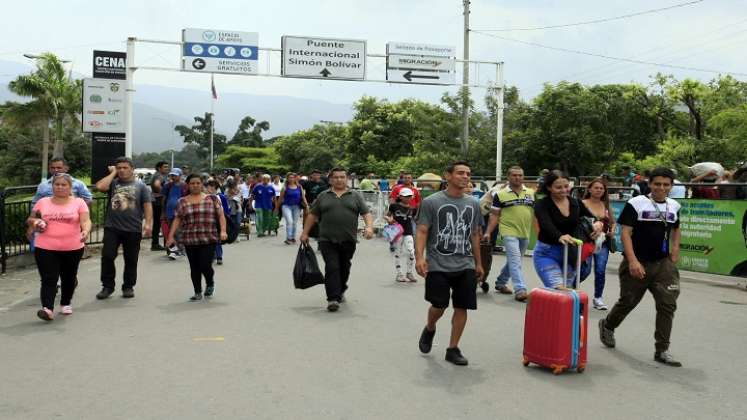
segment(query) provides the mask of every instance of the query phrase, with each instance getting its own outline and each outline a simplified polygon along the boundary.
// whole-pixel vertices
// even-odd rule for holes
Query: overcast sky
[[[90,76],[92,49],[125,50],[124,40],[129,36],[145,39],[180,41],[181,29],[189,27],[258,32],[260,46],[279,48],[282,35],[305,35],[368,40],[368,53],[384,54],[387,41],[454,45],[461,57],[463,38],[462,0],[296,0],[292,1],[222,0],[133,0],[117,2],[78,0],[5,0],[3,4],[0,32],[0,60],[26,62],[21,53],[49,51],[73,62],[75,72]],[[554,47],[673,65],[747,74],[747,0],[705,0],[693,5],[604,23],[531,31],[494,32],[499,36]],[[646,85],[649,76],[659,71],[708,81],[717,74],[628,63],[552,50],[471,33],[471,58],[479,60],[505,62],[506,83],[518,86],[524,98],[530,99],[541,91],[543,83],[567,80],[590,84],[634,81]],[[517,28],[559,25],[623,15],[684,3],[688,0],[604,0],[472,0],[471,26],[474,30]],[[348,104],[365,94],[396,100],[411,96],[435,102],[446,88],[355,82],[334,82],[243,76],[217,75],[216,84],[219,92],[243,92],[256,94],[298,96]],[[136,73],[135,83],[183,87],[209,90],[209,77],[205,75],[141,70]],[[179,47],[138,43],[136,49],[136,64],[179,68]],[[368,78],[384,79],[384,60],[369,60]],[[479,70],[480,81],[486,83],[493,80],[495,69],[483,65]],[[270,58],[270,69],[277,72],[280,56]]]

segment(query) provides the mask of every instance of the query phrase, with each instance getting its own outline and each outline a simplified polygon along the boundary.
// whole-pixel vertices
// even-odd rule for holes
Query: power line
[[[732,38],[732,33],[725,36],[717,34],[735,26],[741,25],[742,23],[747,22],[747,19],[739,19],[741,20],[696,34],[691,34],[691,38],[706,41],[693,44],[685,44],[681,42],[671,42],[666,45],[653,48],[637,54],[633,59],[641,59],[652,54],[656,53],[658,59],[675,55],[687,51],[691,51],[696,48],[718,41],[725,37]],[[603,72],[607,75],[609,75],[608,69],[614,68],[613,72],[626,71],[629,65],[621,67],[614,63],[608,63],[560,77],[556,80],[566,80],[584,75],[584,79],[598,73]],[[669,60],[664,63],[667,64],[678,60]]]
[[[550,29],[554,29],[585,25],[601,23],[629,18],[679,8],[688,6],[703,2],[705,0],[695,0],[666,7],[642,11],[619,16],[597,19],[566,24],[552,25],[539,27],[517,28],[487,29],[479,31],[488,32],[499,32],[522,31],[530,31]]]
[[[747,73],[732,72],[726,71],[685,66],[681,66],[647,61],[628,58],[611,56],[590,52],[559,47],[550,46],[537,43],[510,38],[475,30],[471,30],[475,33],[511,42],[562,52],[588,56],[623,62],[661,67],[709,73],[718,73],[742,76],[747,76]]]

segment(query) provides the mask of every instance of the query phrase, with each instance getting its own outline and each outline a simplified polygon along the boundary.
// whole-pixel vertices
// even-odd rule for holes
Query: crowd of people
[[[496,234],[501,236],[507,260],[494,281],[495,293],[513,294],[516,301],[525,302],[529,295],[524,277],[523,259],[535,224],[538,235],[532,258],[535,271],[545,287],[562,289],[575,287],[575,269],[565,260],[564,247],[575,245],[575,238],[586,237],[587,243],[575,252],[582,252],[581,280],[594,274],[593,308],[604,312],[609,309],[603,300],[608,255],[616,251],[613,237],[617,224],[621,225],[624,258],[620,268],[621,296],[599,325],[601,343],[614,348],[614,332],[649,290],[656,302],[655,360],[673,367],[682,365],[669,352],[670,337],[679,289],[679,276],[675,264],[679,256],[679,204],[670,197],[677,176],[669,169],[657,168],[647,174],[646,191],[628,201],[617,221],[611,212],[607,178],[601,177],[588,183],[583,200],[571,197],[569,177],[558,170],[543,172],[538,192],[526,186],[522,167],[509,167],[506,184],[494,186],[481,201],[471,194],[471,167],[464,161],[451,162],[444,170],[444,188],[423,199],[410,173],[403,171],[394,185],[371,174],[360,183],[360,189],[353,189],[346,169],[334,167],[325,177],[319,170],[303,176],[290,172],[283,178],[262,173],[244,175],[228,171],[219,175],[187,174],[160,161],[149,186],[134,176],[134,163],[127,157],[118,158],[108,175],[96,183],[96,189],[109,195],[104,225],[99,300],[107,299],[116,291],[114,263],[121,245],[124,261],[121,290],[123,298],[134,298],[141,239],[150,236],[152,251],[165,251],[169,260],[187,255],[193,287],[192,302],[215,296],[216,286],[213,263],[223,264],[223,246],[242,228],[261,237],[277,232],[281,216],[285,227],[285,244],[309,243],[315,237],[323,260],[327,311],[336,312],[345,301],[362,218],[364,239],[374,237],[373,216],[362,194],[374,191],[386,194],[389,202],[385,216],[395,282],[418,282],[415,272],[425,279],[425,300],[430,304],[418,346],[423,353],[430,353],[438,321],[450,303],[454,309],[446,360],[457,365],[469,364],[458,346],[467,323],[467,311],[477,309],[476,289],[488,290],[487,268],[479,251],[482,242],[495,243]],[[64,159],[53,159],[50,165],[50,179],[39,184],[28,223],[28,237],[33,241],[41,282],[41,320],[52,321],[58,280],[61,289],[60,314],[72,315],[72,300],[77,282],[77,270],[91,226],[89,209],[92,197],[85,185],[71,177]]]

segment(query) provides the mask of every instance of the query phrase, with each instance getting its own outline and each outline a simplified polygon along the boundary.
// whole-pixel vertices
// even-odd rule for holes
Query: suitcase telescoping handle
[[[572,288],[575,289],[577,288],[580,282],[580,278],[582,249],[583,241],[579,239],[574,238],[575,245],[577,248],[577,261],[576,266],[575,277],[574,282]],[[567,279],[568,267],[568,259],[569,245],[564,243],[563,271],[563,277],[564,283]]]

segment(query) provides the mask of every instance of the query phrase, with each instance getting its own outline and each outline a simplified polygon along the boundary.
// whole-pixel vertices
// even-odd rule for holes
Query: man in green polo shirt
[[[523,280],[522,267],[522,259],[528,245],[532,225],[535,196],[534,190],[523,185],[524,173],[522,167],[514,166],[508,169],[508,184],[494,195],[488,226],[483,239],[488,240],[493,230],[498,224],[506,254],[506,263],[497,278],[495,288],[498,293],[509,294],[513,293],[506,285],[510,277],[514,285],[516,301],[524,302],[527,298],[527,288]]]
[[[340,303],[344,302],[344,294],[348,287],[347,283],[350,275],[351,261],[356,249],[358,224],[358,216],[363,216],[365,223],[364,237],[370,240],[373,236],[373,219],[363,198],[359,192],[348,189],[347,184],[347,173],[345,169],[337,167],[331,170],[329,176],[331,188],[319,194],[313,204],[305,223],[303,232],[300,238],[301,242],[308,244],[310,232],[316,223],[319,223],[319,247],[325,262],[325,288],[327,296],[327,311],[334,312],[338,310]]]

